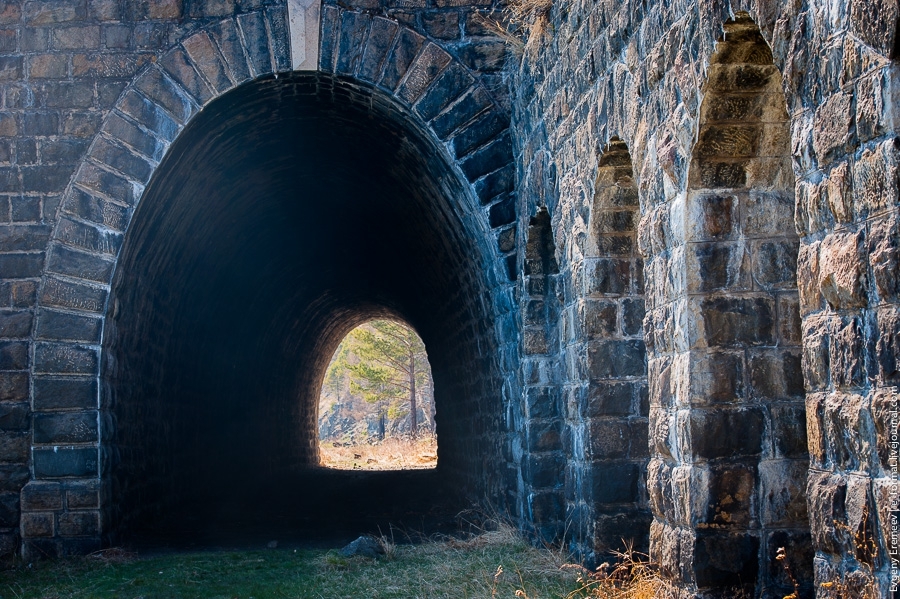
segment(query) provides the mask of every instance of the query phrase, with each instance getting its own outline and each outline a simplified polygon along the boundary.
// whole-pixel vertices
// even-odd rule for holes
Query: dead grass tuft
[[[87,556],[90,559],[107,564],[124,564],[132,562],[138,558],[137,553],[125,549],[120,547],[113,547],[93,552]]]
[[[532,58],[537,55],[546,37],[551,29],[549,17],[553,4],[553,0],[508,0],[502,12],[502,16],[500,20],[476,13],[475,17],[484,26],[506,41],[508,46],[517,54],[524,54]]]
[[[879,594],[876,584],[873,570],[879,555],[878,545],[871,527],[869,506],[867,502],[863,507],[860,521],[855,531],[844,522],[833,521],[834,528],[841,531],[851,539],[855,550],[855,555],[859,568],[842,575],[840,579],[820,583],[817,596],[826,599],[878,599]]]
[[[660,599],[674,595],[675,590],[671,583],[661,576],[657,567],[649,561],[648,556],[635,551],[630,546],[622,552],[616,552],[617,559],[614,564],[604,563],[592,571],[577,565],[563,566],[579,572],[577,580],[578,588],[566,595],[566,599],[602,598],[607,599]]]

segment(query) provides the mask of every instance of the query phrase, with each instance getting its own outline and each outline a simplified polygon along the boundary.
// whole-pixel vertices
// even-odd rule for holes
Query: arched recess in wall
[[[546,207],[541,206],[530,220],[526,232],[522,284],[523,354],[524,368],[531,373],[525,382],[524,458],[522,468],[524,488],[522,509],[526,520],[540,538],[551,540],[563,532],[565,513],[562,491],[565,465],[562,449],[562,412],[558,388],[554,383],[553,369],[557,366],[559,341],[557,335],[558,308],[556,299],[559,268],[551,223],[551,216]]]
[[[290,73],[283,18],[275,9],[224,20],[189,36],[127,86],[93,143],[62,203],[59,223],[51,238],[39,301],[34,370],[35,418],[55,424],[34,440],[33,492],[64,479],[69,489],[89,489],[97,501],[61,505],[55,518],[79,522],[48,539],[22,539],[42,553],[83,552],[121,529],[158,523],[157,516],[176,514],[213,521],[224,531],[259,518],[272,524],[286,512],[241,511],[250,496],[261,498],[315,460],[313,405],[322,371],[341,337],[360,321],[397,314],[414,325],[428,345],[438,396],[442,478],[467,495],[484,497],[500,491],[501,397],[496,319],[506,273],[496,237],[516,219],[505,181],[511,156],[505,113],[467,70],[434,44],[414,44],[396,65],[373,46],[347,73]],[[309,479],[293,486],[299,497],[313,500],[322,514],[351,524],[324,487]],[[390,21],[383,32],[389,40],[416,35]],[[310,523],[317,510],[304,514],[295,502],[287,510]],[[392,487],[400,492],[424,486],[408,481]],[[342,70],[344,45],[331,55]]]
[[[805,495],[808,460],[801,361],[800,321],[796,277],[798,240],[794,225],[794,182],[790,154],[790,128],[780,74],[760,30],[747,13],[739,13],[724,25],[724,35],[711,58],[700,116],[698,139],[692,154],[684,217],[685,249],[684,311],[679,320],[685,335],[684,343],[676,343],[674,361],[687,376],[677,389],[682,406],[663,406],[671,423],[679,422],[679,447],[662,457],[662,470],[672,473],[672,504],[664,489],[652,502],[656,519],[677,530],[655,528],[652,556],[694,590],[720,592],[737,586],[756,587],[756,594],[791,592],[792,586],[775,556],[777,548],[786,546],[792,570],[805,590],[811,585],[812,563]],[[682,480],[690,480],[702,501],[690,503],[687,517],[680,511],[677,472]],[[666,563],[666,556],[692,555],[689,573],[679,562]],[[675,554],[668,552],[672,545],[680,545]]]
[[[646,552],[648,548],[650,519],[646,493],[648,402],[646,352],[643,336],[644,301],[643,262],[638,251],[636,233],[640,216],[638,190],[627,145],[619,138],[612,138],[600,155],[584,256],[583,330],[586,339],[589,377],[585,412],[590,480],[591,545],[601,556],[622,550],[623,541],[633,543],[636,550]]]

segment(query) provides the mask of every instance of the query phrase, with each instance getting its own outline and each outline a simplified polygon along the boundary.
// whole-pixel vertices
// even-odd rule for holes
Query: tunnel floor
[[[460,514],[474,507],[447,490],[438,471],[402,471],[380,472],[342,471],[319,468],[311,468],[301,474],[277,483],[271,481],[218,492],[216,496],[198,497],[187,501],[165,518],[133,530],[122,541],[126,546],[145,551],[238,548],[257,548],[276,540],[279,546],[296,547],[340,547],[362,534],[394,534],[398,540],[415,541],[437,533],[452,534],[464,530],[467,525],[461,523]]]

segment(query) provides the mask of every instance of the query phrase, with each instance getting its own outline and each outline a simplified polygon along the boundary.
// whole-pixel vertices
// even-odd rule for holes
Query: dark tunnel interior
[[[108,528],[120,539],[187,538],[231,543],[246,538],[310,537],[328,531],[349,536],[389,521],[437,522],[487,493],[499,462],[500,379],[490,301],[492,278],[489,236],[482,230],[476,208],[445,157],[407,113],[380,92],[322,74],[294,74],[251,82],[212,102],[183,130],[148,184],[124,241],[113,284],[104,338],[103,391],[106,447],[105,481],[112,497]],[[347,332],[364,320],[389,314],[407,320],[425,341],[435,380],[436,427],[440,442],[439,467],[434,471],[342,472],[317,468],[316,405],[321,378],[335,348]]]

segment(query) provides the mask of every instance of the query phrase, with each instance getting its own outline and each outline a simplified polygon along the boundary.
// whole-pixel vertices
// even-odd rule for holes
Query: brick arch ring
[[[498,241],[515,223],[514,175],[508,113],[463,65],[433,42],[391,20],[328,6],[322,8],[313,0],[290,0],[287,8],[271,8],[227,18],[196,31],[163,54],[130,82],[110,111],[73,176],[60,203],[58,220],[48,245],[37,304],[31,360],[34,430],[31,477],[22,493],[22,522],[35,507],[30,504],[52,480],[61,496],[59,507],[82,537],[75,545],[55,549],[63,554],[90,551],[99,541],[103,489],[100,394],[101,343],[111,283],[121,246],[145,187],[180,133],[205,106],[244,83],[293,71],[314,71],[359,83],[392,98],[434,143],[468,189],[462,210],[476,216],[473,226],[494,238],[487,277],[498,286],[508,286],[508,265],[514,264],[514,251]],[[59,408],[80,408],[79,422],[59,420]]]

